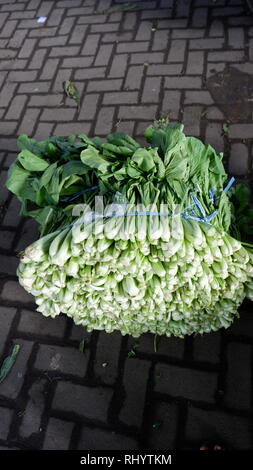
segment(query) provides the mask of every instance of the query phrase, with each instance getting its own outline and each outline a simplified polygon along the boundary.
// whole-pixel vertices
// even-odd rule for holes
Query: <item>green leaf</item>
[[[223,127],[223,132],[226,133],[229,131],[229,127],[228,124],[224,123],[222,127]]]
[[[78,348],[81,353],[84,353],[85,343],[86,345],[86,340],[84,339],[82,339],[79,344],[79,348]]]
[[[18,160],[25,169],[29,171],[44,171],[49,165],[49,163],[43,159],[37,156],[28,150],[27,149],[21,151],[18,156]]]
[[[91,168],[99,170],[99,172],[104,173],[106,173],[111,164],[111,163],[102,157],[97,149],[89,145],[88,148],[82,151],[80,157],[81,161],[86,165]]]
[[[131,162],[135,162],[140,169],[146,172],[148,172],[156,167],[155,166],[155,165],[153,157],[153,152],[145,149],[143,148],[138,148],[134,153],[131,159]]]
[[[51,179],[54,173],[54,171],[57,167],[57,162],[56,162],[52,164],[51,164],[45,171],[41,177],[39,183],[39,188],[46,187],[49,182]]]
[[[81,175],[86,174],[89,170],[89,168],[81,162],[80,161],[76,161],[72,160],[74,161],[70,161],[62,166],[63,170],[62,175],[62,179],[64,179],[72,175]]]
[[[21,167],[21,166],[18,162],[14,162],[10,167],[8,171],[8,180],[7,178],[6,186],[8,189],[19,197],[23,198],[23,189],[27,179],[30,175],[30,172]]]
[[[13,347],[11,354],[5,358],[2,364],[0,371],[0,384],[4,380],[10,371],[15,362],[20,349],[20,345],[15,344]]]

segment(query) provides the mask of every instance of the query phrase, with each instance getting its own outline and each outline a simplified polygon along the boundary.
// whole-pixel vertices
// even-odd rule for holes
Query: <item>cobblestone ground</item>
[[[158,352],[154,352],[152,335],[145,335],[138,341],[117,334],[87,333],[64,316],[54,320],[44,318],[35,312],[33,300],[17,283],[15,272],[18,262],[15,254],[37,237],[35,224],[19,218],[19,205],[4,187],[7,169],[16,156],[16,137],[23,132],[41,139],[53,134],[85,133],[103,135],[117,129],[141,136],[144,128],[156,117],[169,114],[172,120],[184,121],[187,133],[199,136],[219,151],[223,150],[231,173],[244,180],[251,177],[251,137],[253,130],[251,88],[253,69],[253,19],[242,0],[202,0],[166,0],[136,1],[134,10],[124,11],[123,1],[67,0],[56,1],[28,0],[0,0],[0,177],[1,185],[0,208],[1,221],[0,238],[0,360],[4,359],[14,344],[21,344],[21,349],[11,373],[0,385],[0,449],[154,449],[193,448],[206,441],[222,443],[229,449],[252,449],[252,356],[253,334],[250,302],[242,307],[242,316],[230,329],[201,337],[178,339],[160,338]],[[63,99],[62,81],[72,79],[81,93],[81,106],[79,114],[73,100]],[[79,352],[79,343],[85,339],[84,353]],[[48,17],[44,24],[36,22],[40,16]],[[233,86],[226,82],[226,77],[237,80]],[[112,5],[122,8],[110,13]]]

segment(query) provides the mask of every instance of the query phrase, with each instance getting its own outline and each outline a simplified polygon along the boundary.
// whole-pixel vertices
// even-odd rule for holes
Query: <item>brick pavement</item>
[[[0,386],[0,449],[165,449],[194,447],[207,439],[234,449],[252,448],[252,347],[253,343],[251,303],[243,304],[241,317],[230,329],[205,336],[185,339],[161,338],[158,344],[158,352],[154,353],[152,335],[145,335],[138,340],[99,332],[88,334],[64,316],[51,320],[34,313],[33,299],[18,285],[15,274],[17,264],[16,253],[37,237],[37,231],[34,222],[21,220],[18,214],[20,204],[4,189],[7,169],[16,156],[16,137],[23,132],[41,139],[53,134],[86,133],[104,135],[113,130],[122,130],[141,137],[144,128],[156,117],[167,115],[173,120],[183,121],[187,133],[199,136],[219,151],[223,150],[230,171],[241,179],[250,180],[252,170],[252,109],[250,84],[244,90],[244,99],[238,101],[237,94],[218,103],[212,84],[238,73],[251,84],[253,72],[253,18],[241,0],[157,0],[135,1],[136,8],[131,11],[108,11],[113,5],[124,6],[124,1],[96,0],[0,0],[0,222],[0,361],[10,352],[13,344],[21,344],[21,349],[12,371]],[[79,114],[74,101],[63,98],[62,82],[67,79],[73,80],[82,96]],[[46,24],[36,22],[40,16],[47,16]],[[85,340],[83,354],[78,349],[81,339]],[[229,123],[229,132],[224,131],[223,123]],[[229,114],[237,105],[238,113]]]

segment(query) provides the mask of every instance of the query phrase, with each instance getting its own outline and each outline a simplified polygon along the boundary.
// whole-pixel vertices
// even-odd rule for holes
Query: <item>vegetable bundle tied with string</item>
[[[232,189],[233,178],[229,180],[222,163],[222,154],[218,155],[212,147],[193,137],[186,137],[181,124],[158,123],[145,129],[147,144],[144,148],[128,135],[121,133],[110,134],[105,141],[97,137],[90,139],[86,136],[63,138],[53,137],[42,143],[22,135],[18,141],[22,151],[10,169],[7,186],[22,202],[22,214],[34,217],[40,225],[42,237],[22,252],[18,273],[20,284],[35,297],[38,312],[51,317],[64,313],[73,319],[76,324],[85,326],[89,332],[94,329],[109,331],[117,330],[136,337],[145,332],[183,337],[188,334],[210,332],[230,325],[237,313],[238,308],[245,297],[253,298],[253,257],[251,245],[241,240],[245,217],[252,221],[252,214],[248,208],[247,189],[239,185]],[[103,211],[97,202],[98,196],[103,200]],[[247,223],[249,235],[252,226]]]

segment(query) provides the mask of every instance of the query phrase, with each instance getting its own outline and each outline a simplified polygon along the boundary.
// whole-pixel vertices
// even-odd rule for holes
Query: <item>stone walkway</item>
[[[22,346],[12,372],[0,385],[0,449],[158,449],[192,448],[207,440],[224,444],[229,449],[252,449],[252,366],[253,322],[250,302],[243,305],[241,318],[230,329],[201,337],[178,339],[160,338],[158,352],[154,352],[152,335],[145,335],[139,340],[96,332],[90,335],[62,315],[56,320],[47,319],[36,313],[33,299],[18,285],[15,273],[17,262],[16,254],[37,237],[35,224],[19,219],[19,202],[4,189],[7,169],[16,156],[16,138],[22,132],[42,140],[52,134],[62,135],[83,133],[103,135],[118,129],[139,137],[154,118],[167,115],[185,123],[186,133],[198,136],[224,153],[230,172],[240,179],[250,179],[252,168],[252,133],[253,19],[242,0],[165,0],[135,1],[136,9],[123,11],[126,2],[107,0],[0,0],[0,223],[0,361],[9,354],[14,343]],[[81,93],[81,107],[79,113],[73,100],[63,99],[62,81],[72,79]],[[84,338],[85,345],[83,354],[77,349]],[[36,22],[42,16],[48,17],[44,24]],[[119,11],[109,11],[116,4]]]

